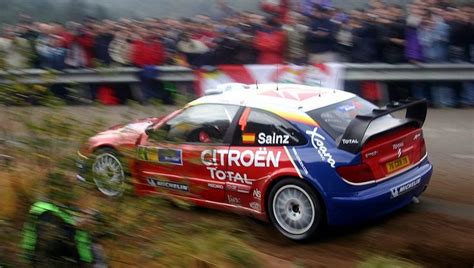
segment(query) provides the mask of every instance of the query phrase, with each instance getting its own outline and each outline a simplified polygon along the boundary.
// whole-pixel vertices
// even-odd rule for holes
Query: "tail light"
[[[337,171],[340,176],[346,180],[352,183],[362,183],[376,180],[371,169],[366,163],[360,163],[362,164],[347,166],[342,166],[337,168]]]
[[[426,154],[427,153],[426,148],[425,140],[423,138],[420,145],[420,159],[424,157]]]

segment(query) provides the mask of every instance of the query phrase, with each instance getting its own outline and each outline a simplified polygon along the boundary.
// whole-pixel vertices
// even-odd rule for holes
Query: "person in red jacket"
[[[261,3],[261,8],[266,12],[276,16],[281,24],[286,24],[289,22],[290,0],[280,0],[277,4],[277,0],[262,0]]]
[[[93,60],[95,55],[94,54],[94,45],[95,33],[93,29],[86,27],[83,28],[85,29],[81,29],[79,34],[80,35],[76,36],[76,41],[84,50],[86,58],[86,62],[87,67],[93,67],[94,63]]]
[[[148,32],[145,29],[143,35],[145,38],[138,37],[132,42],[131,55],[131,60],[133,64],[138,67],[143,67],[153,65],[162,65],[165,60],[164,49],[160,41],[158,36]]]
[[[278,23],[275,18],[268,18],[262,26],[256,33],[254,40],[254,46],[258,52],[257,64],[284,64],[284,57],[286,46],[286,36],[284,32],[280,27]]]

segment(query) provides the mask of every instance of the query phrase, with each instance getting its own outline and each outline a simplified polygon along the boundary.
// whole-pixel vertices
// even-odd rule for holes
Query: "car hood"
[[[141,119],[130,123],[124,124],[116,125],[102,132],[98,133],[98,135],[120,134],[140,134],[144,133],[147,127],[160,121],[161,117],[159,118],[151,118]]]

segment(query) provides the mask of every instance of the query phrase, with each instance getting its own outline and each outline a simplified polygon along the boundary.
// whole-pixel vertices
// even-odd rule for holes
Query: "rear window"
[[[373,109],[378,107],[371,103],[358,97],[354,97],[354,98],[341,102],[323,108],[315,109],[306,113],[314,120],[318,122],[325,131],[335,139],[336,139],[344,133],[351,120],[355,118],[356,115],[370,113]]]

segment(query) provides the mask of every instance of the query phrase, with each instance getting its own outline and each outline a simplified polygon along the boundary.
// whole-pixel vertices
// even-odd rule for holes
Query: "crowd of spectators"
[[[330,1],[312,0],[281,0],[277,3],[262,0],[262,7],[265,13],[235,11],[223,1],[218,1],[223,15],[218,19],[202,15],[181,19],[146,19],[142,20],[122,19],[116,21],[87,18],[81,22],[51,23],[35,22],[24,16],[19,24],[4,26],[0,40],[0,50],[3,68],[83,68],[115,65],[144,67],[150,65],[173,65],[196,66],[226,64],[282,64],[286,63],[301,64],[328,62],[353,62],[360,63],[383,62],[392,64],[403,63],[417,63],[474,62],[474,5],[466,4],[457,5],[449,0],[415,0],[407,6],[385,3],[381,0],[371,0],[365,8],[345,11],[331,5]],[[454,106],[451,90],[448,84],[438,84],[439,94],[432,96],[439,105]],[[474,85],[466,81],[462,95],[467,102],[474,102]],[[419,83],[414,86],[413,94],[420,96],[426,95],[426,84]]]

